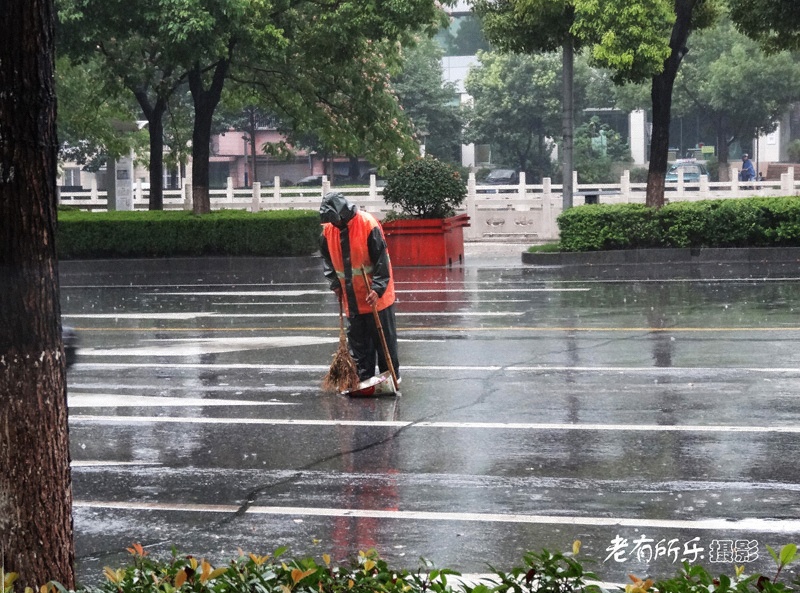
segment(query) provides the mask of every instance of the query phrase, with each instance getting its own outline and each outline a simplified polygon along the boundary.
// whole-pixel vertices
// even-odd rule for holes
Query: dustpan
[[[394,382],[390,371],[386,371],[378,375],[364,381],[360,382],[357,388],[351,390],[340,392],[344,395],[352,397],[374,397],[388,395],[397,395],[398,393],[394,386]]]

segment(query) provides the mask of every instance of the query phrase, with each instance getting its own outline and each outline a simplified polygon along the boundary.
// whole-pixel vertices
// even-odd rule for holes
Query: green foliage
[[[768,2],[761,0],[728,0],[732,18],[743,33],[756,40],[768,51],[793,50],[800,50],[800,12],[798,12],[796,0],[772,0]]]
[[[800,197],[761,198],[675,202],[657,210],[636,204],[583,206],[571,209],[559,215],[560,244],[563,251],[582,251],[648,248],[745,247],[800,246]]]
[[[484,37],[482,24],[480,19],[473,14],[466,16],[461,16],[457,18],[458,29],[454,36],[449,30],[442,35],[444,44],[446,48],[446,55],[451,56],[473,56],[479,51],[491,51],[491,46]]]
[[[152,211],[148,212],[89,212],[60,210],[57,243],[59,257],[65,259],[119,257],[154,257],[220,255],[296,256],[313,254],[318,248],[319,226],[318,213],[311,211],[274,211],[254,213],[233,210],[217,211],[201,216],[185,212]]]
[[[607,124],[601,124],[600,119],[596,115],[586,123],[576,129],[574,139],[575,168],[578,172],[579,181],[583,183],[613,183],[616,179],[615,163],[624,163],[632,161],[627,143],[622,139],[621,135]]]
[[[120,568],[105,567],[106,582],[96,588],[87,589],[87,593],[266,593],[316,592],[335,593],[601,593],[597,575],[584,569],[578,557],[582,542],[575,540],[571,553],[529,552],[524,555],[522,565],[513,567],[508,572],[494,569],[492,577],[475,584],[452,578],[462,576],[451,569],[438,569],[423,559],[419,570],[393,569],[373,550],[362,552],[342,566],[332,565],[329,555],[323,554],[321,563],[312,558],[282,559],[287,549],[280,548],[270,555],[246,554],[240,550],[238,557],[219,567],[215,567],[205,559],[179,555],[175,549],[166,560],[153,559],[140,544],[133,544],[128,550],[132,557],[131,563]],[[772,579],[760,574],[744,575],[744,566],[735,566],[733,576],[711,574],[702,566],[685,563],[676,576],[657,581],[630,576],[632,583],[625,587],[625,593],[788,593],[796,589],[778,580],[781,571],[794,561],[797,551],[796,544],[786,544],[778,552],[767,546],[778,568]],[[0,572],[5,592],[12,593],[17,574]],[[42,593],[69,593],[59,583],[51,582],[42,588]]]
[[[517,53],[535,53],[559,50],[569,36],[574,20],[574,0],[472,0],[473,10],[482,18],[486,37],[494,45],[503,51]],[[579,46],[581,39],[575,39],[576,50]]]
[[[457,103],[458,95],[454,83],[444,81],[440,61],[443,52],[434,41],[429,39],[420,39],[414,47],[404,49],[402,70],[393,77],[392,84],[406,115],[413,126],[417,141],[425,144],[427,154],[448,162],[460,162],[461,134],[463,119],[460,108]]]
[[[649,243],[656,234],[655,211],[642,205],[633,204],[623,205],[595,205],[574,207],[561,214],[557,219],[560,230],[560,244],[564,251],[586,251],[643,248],[653,246]]]
[[[453,215],[456,208],[462,204],[466,196],[467,188],[457,168],[429,156],[405,164],[390,175],[383,191],[385,203],[399,206],[403,215],[418,218],[444,218]]]
[[[725,19],[712,28],[695,33],[692,37],[692,49],[686,56],[676,79],[674,103],[675,110],[703,122],[707,135],[715,139],[721,164],[728,170],[728,147],[734,142],[750,144],[754,128],[770,132],[792,103],[800,99],[800,66],[789,52],[766,55],[757,44],[736,31],[729,20]]]
[[[389,82],[399,63],[400,47],[413,43],[414,33],[431,33],[444,15],[434,0],[407,0],[403,2],[345,1],[332,3],[253,0],[58,0],[61,45],[75,57],[97,53],[106,63],[108,75],[135,94],[146,114],[160,121],[167,102],[179,85],[188,81],[195,109],[193,132],[193,180],[201,191],[195,202],[197,210],[208,210],[208,195],[201,192],[208,184],[208,139],[211,133],[212,117],[228,78],[256,89],[261,108],[279,117],[296,133],[314,132],[325,149],[347,155],[361,154],[377,165],[390,167],[414,156],[417,145]]]
[[[551,138],[560,137],[562,129],[562,100],[561,59],[554,54],[520,55],[493,53],[479,53],[479,65],[472,67],[464,85],[473,100],[468,116],[470,121],[465,134],[467,141],[492,145],[494,160],[526,172],[529,181],[535,182],[543,177],[552,176]],[[589,71],[585,61],[578,60],[575,65],[575,97],[584,97],[589,78]]]
[[[529,552],[524,555],[524,566],[511,568],[511,572],[495,571],[497,584],[491,591],[511,591],[519,593],[572,593],[576,592],[589,593],[598,593],[602,591],[599,586],[587,583],[587,580],[599,580],[595,574],[584,570],[583,566],[575,558],[580,547],[580,542],[576,541],[573,545],[573,555],[568,555],[558,552],[554,553],[544,550],[539,553]],[[478,593],[473,589],[467,587],[465,593]]]
[[[613,79],[620,83],[624,81],[639,82],[647,80],[661,72],[665,61],[671,53],[670,36],[676,17],[674,2],[670,0],[575,0],[575,22],[571,30],[577,37],[594,42],[591,46],[591,55],[594,62],[613,71]]]
[[[127,101],[120,97],[119,89],[115,88],[112,81],[108,81],[103,77],[101,64],[98,60],[88,59],[81,63],[75,63],[65,57],[60,57],[56,64],[56,87],[58,99],[58,133],[60,145],[60,158],[88,166],[89,170],[96,171],[105,157],[115,158],[128,154],[131,149],[138,149],[146,145],[147,132],[124,133],[114,128],[114,121],[132,123],[137,119],[137,111],[132,104],[132,96]]]
[[[647,183],[649,173],[647,168],[641,167],[635,167],[630,170],[630,181],[633,183]]]
[[[554,242],[537,245],[533,245],[526,250],[531,253],[557,253],[565,250],[561,246],[559,242]]]

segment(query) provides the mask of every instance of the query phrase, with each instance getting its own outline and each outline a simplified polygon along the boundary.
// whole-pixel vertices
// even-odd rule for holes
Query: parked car
[[[484,181],[485,184],[498,185],[510,185],[519,183],[519,176],[518,172],[512,169],[493,169],[487,176]]]
[[[323,179],[324,175],[311,175],[303,178],[296,182],[296,186],[300,187],[304,187],[321,186]]]
[[[519,183],[519,176],[518,172],[512,169],[493,169],[479,185],[515,185]],[[480,193],[498,193],[498,190],[480,190]],[[507,192],[511,190],[502,190],[502,192]]]
[[[666,174],[665,181],[669,183],[678,181],[679,171],[683,171],[683,178],[685,183],[699,183],[700,175],[708,175],[708,170],[704,164],[694,159],[682,159],[674,162]]]
[[[67,368],[71,367],[77,359],[77,351],[78,337],[76,331],[72,328],[68,326],[62,326],[62,339],[65,351],[66,365]]]

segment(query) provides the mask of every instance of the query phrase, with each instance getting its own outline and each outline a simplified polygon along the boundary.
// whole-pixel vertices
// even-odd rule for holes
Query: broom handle
[[[340,334],[344,333],[343,310],[343,297],[340,291],[337,296],[338,296],[339,312],[340,330]]]
[[[399,387],[398,381],[390,354],[382,326],[377,308],[377,304],[373,304],[372,309],[373,315],[380,339],[383,351],[393,382],[396,391]],[[368,275],[362,266],[362,273],[367,291],[371,290]]]

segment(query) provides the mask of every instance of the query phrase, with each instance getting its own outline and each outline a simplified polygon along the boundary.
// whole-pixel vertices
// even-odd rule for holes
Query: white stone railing
[[[461,211],[470,215],[470,226],[464,229],[465,239],[473,241],[547,241],[559,238],[556,219],[562,210],[562,187],[545,178],[542,184],[527,184],[523,172],[517,185],[478,185],[473,174],[469,177],[467,198]],[[318,209],[322,196],[333,189],[340,191],[362,208],[381,218],[392,209],[383,201],[382,190],[373,175],[368,186],[333,187],[326,180],[321,187],[281,187],[279,178],[275,178],[273,187],[264,187],[255,182],[252,188],[235,189],[229,177],[226,189],[210,191],[211,209],[244,209],[252,211],[282,209]],[[681,178],[675,183],[668,184],[666,195],[667,201],[693,201],[711,199],[800,195],[800,181],[794,181],[794,170],[790,168],[778,181],[739,182],[735,169],[731,170],[731,182],[709,182],[707,176],[702,176],[698,182],[688,183]],[[581,184],[574,174],[574,192],[598,191],[601,203],[645,203],[646,183],[630,183],[629,171],[625,171],[618,184]],[[60,203],[90,210],[107,210],[106,194],[94,187],[82,192],[61,192]],[[191,209],[191,187],[186,183],[182,190],[164,190],[164,210]],[[148,209],[148,194],[138,183],[134,188],[134,208],[139,211]],[[583,205],[584,196],[575,195],[573,205]]]

